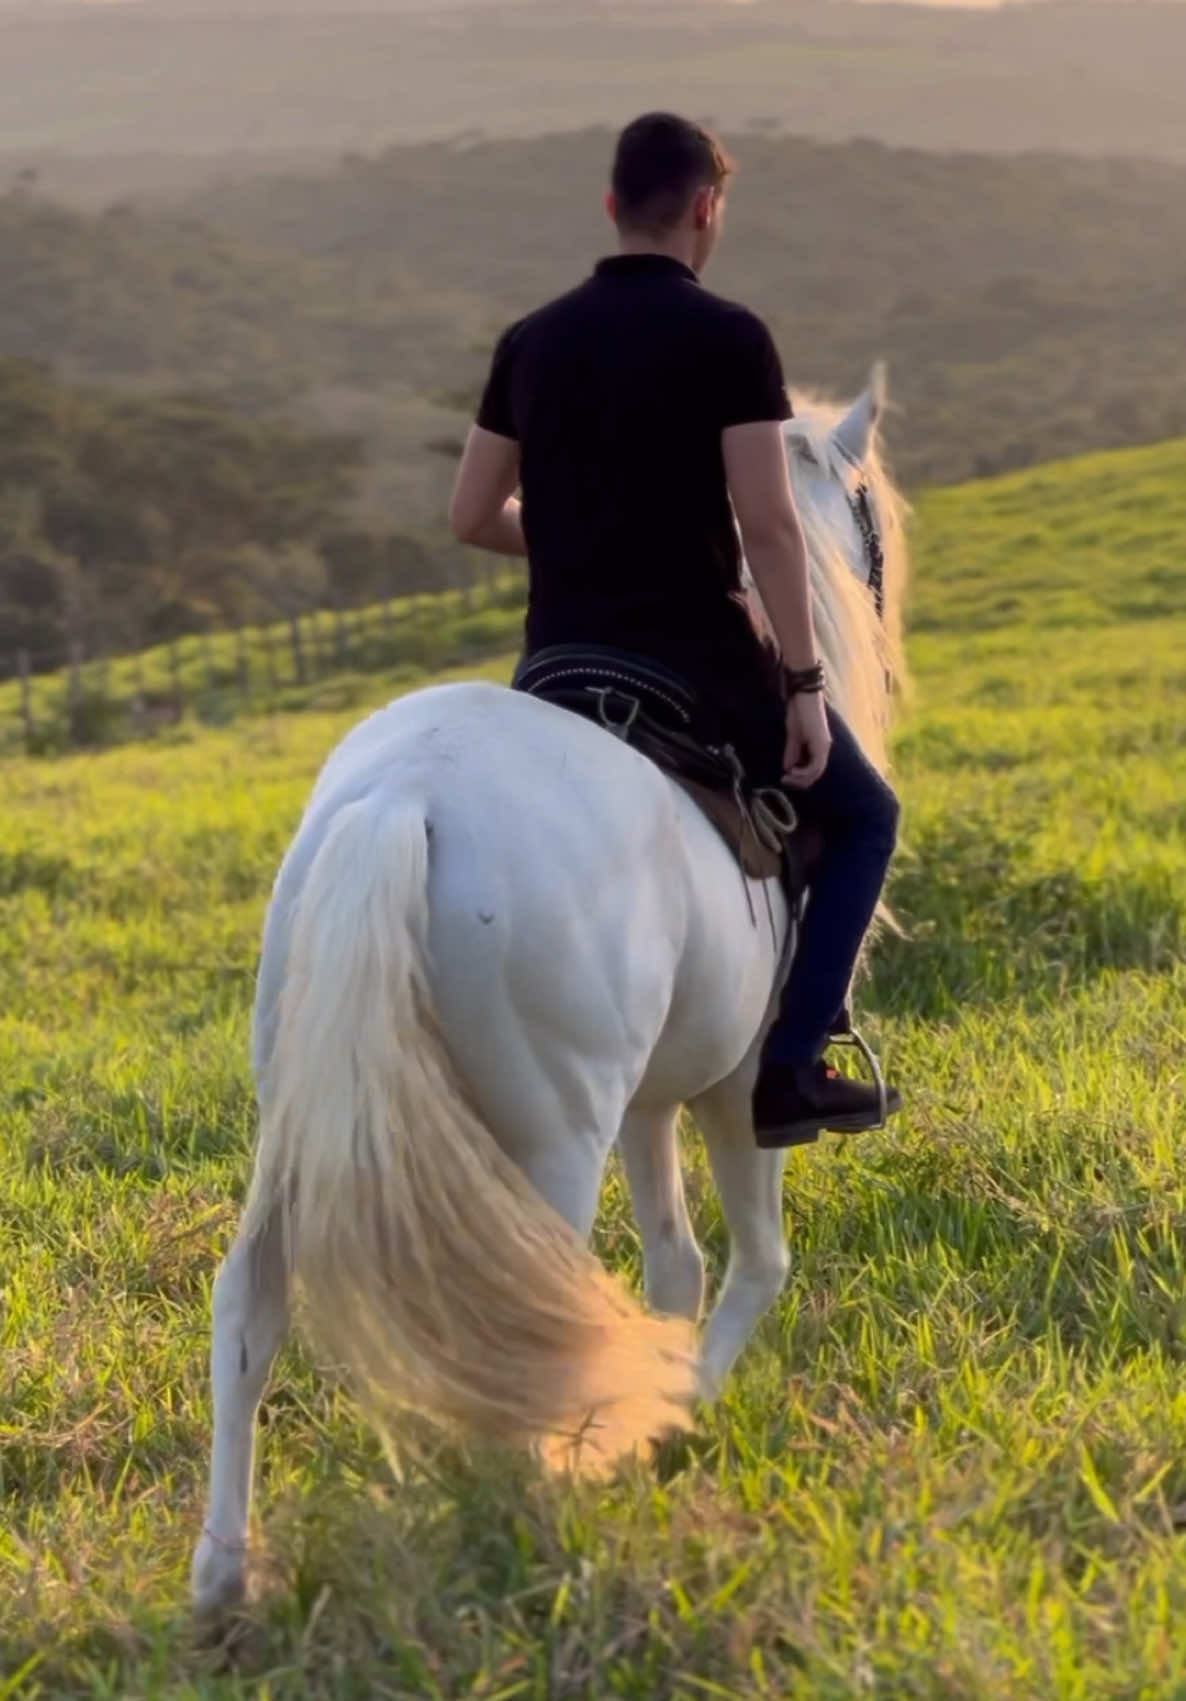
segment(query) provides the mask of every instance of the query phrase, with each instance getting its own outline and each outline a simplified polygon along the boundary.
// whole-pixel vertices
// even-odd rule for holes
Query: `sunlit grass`
[[[1186,621],[1182,593],[1186,452],[1176,447],[1051,469],[922,501],[911,654],[919,690],[898,744],[907,826],[893,897],[912,937],[882,943],[864,1004],[909,1107],[894,1132],[793,1157],[785,1197],[794,1266],[786,1294],[695,1439],[605,1489],[554,1490],[505,1460],[464,1460],[423,1443],[396,1485],[345,1398],[290,1349],[268,1395],[261,1451],[260,1596],[232,1658],[194,1646],[185,1609],[185,1571],[200,1512],[209,1422],[205,1367],[208,1285],[246,1179],[253,1120],[245,1050],[252,974],[267,891],[318,764],[359,708],[264,716],[94,756],[0,764],[0,1281],[3,1285],[0,1415],[0,1694],[49,1697],[796,1697],[1131,1699],[1186,1695],[1186,1556],[1186,1177]],[[597,1233],[602,1254],[634,1277],[639,1248],[616,1171]],[[718,1209],[694,1135],[688,1134],[689,1193],[716,1275],[726,1252]]]

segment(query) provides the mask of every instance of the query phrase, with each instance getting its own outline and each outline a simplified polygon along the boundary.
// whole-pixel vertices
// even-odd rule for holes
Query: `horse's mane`
[[[829,676],[831,695],[875,766],[884,773],[888,766],[887,739],[895,696],[908,686],[902,642],[902,611],[908,571],[905,524],[908,508],[886,467],[876,433],[860,472],[838,446],[833,433],[845,414],[845,408],[807,392],[793,393],[794,417],[786,429],[791,455],[792,478],[809,554],[817,635]],[[836,509],[820,498],[822,489],[854,491],[861,481],[866,485],[883,547],[884,618],[879,622],[870,593],[857,577],[845,549],[851,546],[851,528],[841,537],[836,524]],[[881,378],[875,378],[879,406]]]

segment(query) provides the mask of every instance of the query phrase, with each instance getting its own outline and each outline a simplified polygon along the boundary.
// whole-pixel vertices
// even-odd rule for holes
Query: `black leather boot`
[[[786,1148],[815,1141],[822,1131],[849,1133],[868,1131],[882,1126],[886,1117],[902,1109],[901,1094],[895,1086],[864,1083],[840,1074],[821,1061],[803,1066],[772,1062],[764,1063],[752,1098],[756,1143],[764,1149]]]

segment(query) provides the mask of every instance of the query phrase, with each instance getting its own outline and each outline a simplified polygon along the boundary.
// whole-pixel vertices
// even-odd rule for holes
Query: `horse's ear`
[[[884,363],[877,362],[872,370],[869,385],[834,429],[832,435],[838,448],[856,466],[862,466],[871,448],[874,430],[885,405],[886,379]]]

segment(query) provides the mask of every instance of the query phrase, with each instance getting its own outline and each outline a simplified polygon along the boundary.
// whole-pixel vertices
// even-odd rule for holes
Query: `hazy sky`
[[[994,7],[1002,3],[1002,0],[902,0],[903,3],[923,4],[933,6]],[[121,3],[121,0],[83,0],[84,4],[96,5]],[[877,3],[877,0],[861,0],[861,3]],[[735,0],[735,3],[747,4],[749,0]],[[426,6],[430,0],[425,0]]]

